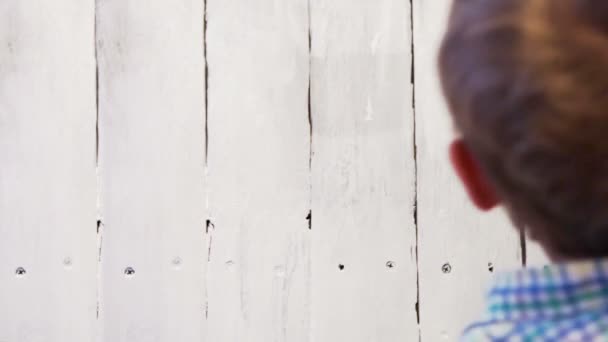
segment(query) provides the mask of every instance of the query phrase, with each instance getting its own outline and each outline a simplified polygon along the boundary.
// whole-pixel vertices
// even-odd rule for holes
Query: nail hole
[[[182,259],[179,257],[175,257],[171,262],[173,266],[177,268],[181,266],[182,264]]]
[[[394,262],[392,261],[387,261],[386,263],[386,267],[390,268],[394,268],[395,266]]]
[[[230,271],[233,271],[235,267],[235,262],[233,260],[229,260],[225,262],[226,269]]]
[[[452,269],[451,265],[448,263],[446,263],[442,265],[442,272],[448,274],[446,273],[450,273]]]
[[[280,278],[284,278],[286,273],[285,272],[285,267],[281,265],[279,265],[274,268],[274,269],[276,277]]]
[[[488,264],[488,268],[489,272],[493,272],[494,270],[494,266],[490,261]]]
[[[131,267],[126,267],[124,271],[124,274],[127,276],[133,276],[135,272],[135,270]]]
[[[15,274],[18,276],[23,276],[27,273],[26,271],[23,267],[19,267],[15,270]]]
[[[345,267],[343,264],[339,264],[338,266],[339,270],[344,270],[344,266]]]

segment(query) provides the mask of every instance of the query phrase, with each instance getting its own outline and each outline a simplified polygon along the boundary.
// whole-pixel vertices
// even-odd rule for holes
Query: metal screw
[[[442,272],[448,274],[446,273],[450,273],[452,269],[451,265],[448,263],[444,263],[446,264],[442,265]]]
[[[387,261],[386,263],[386,267],[391,268],[395,267],[394,262],[392,261]]]
[[[126,267],[124,271],[124,273],[126,276],[130,276],[134,275],[135,271],[132,267]]]
[[[16,275],[20,276],[24,276],[27,272],[26,271],[23,267],[18,267],[15,271]]]

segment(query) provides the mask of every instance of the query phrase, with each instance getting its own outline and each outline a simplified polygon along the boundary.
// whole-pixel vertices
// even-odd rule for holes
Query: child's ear
[[[487,180],[481,169],[462,139],[456,139],[450,146],[449,150],[451,162],[457,174],[465,187],[472,202],[481,210],[487,211],[497,206],[500,202],[493,188]]]

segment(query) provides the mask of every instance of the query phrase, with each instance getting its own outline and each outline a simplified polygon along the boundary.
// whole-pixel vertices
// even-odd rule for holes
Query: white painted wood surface
[[[275,1],[271,0],[208,0],[207,52],[209,72],[208,107],[209,152],[208,157],[209,197],[211,227],[210,234],[208,281],[208,341],[308,341],[310,321],[310,234],[307,218],[310,206],[310,186],[309,165],[310,143],[307,105],[308,93],[308,21],[306,0]]]
[[[91,341],[95,335],[97,273],[95,219],[95,96],[94,11],[93,2],[68,0],[46,1],[0,1],[0,341],[12,342],[39,341],[52,342]]]
[[[414,212],[415,193],[412,101],[410,7],[408,1],[390,0],[349,1],[345,0],[312,0],[311,5],[312,69],[311,86],[313,142],[312,175],[312,341],[418,341],[416,315],[416,262]]]
[[[550,264],[551,262],[541,246],[535,241],[527,239],[525,248],[526,250],[526,267],[538,267]]]
[[[97,3],[97,43],[99,67],[99,120],[100,138],[99,161],[100,195],[102,228],[100,310],[102,340],[109,342],[172,341],[179,342],[202,341],[204,334],[206,245],[205,241],[206,193],[204,189],[205,134],[205,87],[203,39],[203,2],[194,0],[176,2],[165,0],[104,0]]]
[[[56,0],[51,4],[38,0],[0,0],[0,306],[0,342],[48,341],[53,342],[240,342],[429,341],[456,340],[463,327],[480,314],[484,288],[492,274],[522,265],[520,238],[501,211],[483,216],[472,208],[448,163],[447,146],[454,134],[439,88],[435,60],[450,1],[413,0],[413,14],[408,1],[394,0],[96,0]],[[547,261],[536,244],[527,242],[527,264],[536,266]],[[96,171],[96,105],[98,101],[99,146]],[[95,91],[97,60],[98,86]]]
[[[415,98],[416,114],[418,194],[418,231],[420,308],[422,341],[456,340],[467,324],[478,318],[483,309],[483,296],[493,273],[509,270],[521,266],[522,258],[519,233],[514,229],[501,209],[488,214],[482,214],[474,209],[448,163],[447,147],[455,135],[445,104],[441,97],[436,65],[437,52],[445,28],[450,2],[413,0],[414,31],[415,73],[416,94]]]

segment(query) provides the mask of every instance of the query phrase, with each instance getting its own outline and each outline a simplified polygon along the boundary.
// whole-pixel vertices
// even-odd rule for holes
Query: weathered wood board
[[[205,331],[206,206],[205,175],[205,86],[203,1],[193,0],[176,2],[164,0],[105,0],[97,2],[97,42],[99,69],[99,129],[100,137],[99,166],[101,217],[101,265],[100,312],[102,341],[113,342],[164,341],[202,341]]]
[[[415,97],[418,191],[418,232],[420,308],[420,321],[423,341],[456,340],[466,325],[479,317],[482,312],[484,295],[493,273],[520,267],[522,262],[522,253],[519,234],[511,225],[506,214],[499,209],[485,215],[472,206],[449,164],[448,157],[448,144],[456,136],[441,94],[437,72],[436,55],[446,26],[448,10],[452,2],[413,0],[414,11]]]
[[[307,218],[310,208],[310,132],[307,109],[309,74],[307,0],[274,1],[270,0],[208,0],[206,45],[209,72],[208,89],[209,130],[208,167],[210,219],[208,286],[208,341],[308,341],[310,321],[310,232]]]
[[[92,341],[95,335],[97,297],[95,137],[96,109],[95,91],[94,2],[67,0],[49,1],[0,1],[0,333],[0,341],[30,341],[71,342]]]
[[[410,7],[408,1],[386,0],[347,1],[343,0],[312,0],[311,5],[311,107],[313,152],[312,165],[312,341],[417,341],[418,337],[416,310],[417,292],[416,276],[415,183],[415,165],[413,139],[414,120],[412,107]]]

